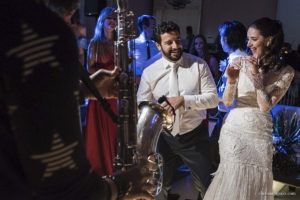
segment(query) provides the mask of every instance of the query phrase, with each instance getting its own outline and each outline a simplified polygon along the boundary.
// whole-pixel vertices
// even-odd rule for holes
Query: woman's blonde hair
[[[115,9],[111,7],[105,7],[101,12],[98,18],[94,33],[94,35],[91,41],[90,45],[93,45],[93,52],[91,53],[95,53],[97,59],[97,56],[100,56],[101,59],[106,58],[104,57],[108,54],[106,53],[110,53],[106,47],[107,41],[108,43],[106,36],[105,38],[104,22],[106,18],[110,15],[114,13]],[[115,33],[114,33],[115,35],[117,34]]]

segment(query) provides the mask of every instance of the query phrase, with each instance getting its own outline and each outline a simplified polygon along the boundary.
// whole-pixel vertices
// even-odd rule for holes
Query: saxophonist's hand
[[[100,69],[94,73],[90,76],[91,79],[94,83],[100,93],[102,97],[107,98],[117,98],[118,96],[118,83],[116,79],[117,75],[119,74],[120,70],[119,68],[115,67],[116,68],[112,71],[107,70],[103,69]]]
[[[120,187],[121,189],[121,193],[124,193],[122,199],[125,200],[141,200],[139,199],[148,200],[152,200],[154,199],[152,195],[149,194],[153,192],[156,190],[156,185],[150,184],[154,182],[155,182],[153,175],[150,170],[151,169],[155,168],[155,164],[151,163],[148,161],[144,160],[143,162],[138,165],[130,169],[115,176],[116,178],[116,183],[120,191]]]

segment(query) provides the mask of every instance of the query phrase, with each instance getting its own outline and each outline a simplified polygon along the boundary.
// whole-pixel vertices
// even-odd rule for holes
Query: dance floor
[[[179,171],[178,171],[176,175],[175,181],[172,187],[171,193],[174,193],[180,195],[178,199],[179,200],[197,200],[198,194],[198,193],[193,185],[191,175],[189,175],[189,172]],[[300,188],[298,188],[292,187],[288,185],[283,184],[278,187],[280,187],[279,191],[276,192],[275,200],[299,200],[300,198]],[[278,182],[274,182],[274,184],[278,184]],[[160,200],[159,196],[157,199]],[[171,199],[174,200],[176,199]]]
[[[179,169],[175,175],[175,179],[173,184],[172,187],[171,193],[174,193],[180,195],[178,199],[169,199],[172,200],[197,200],[198,194],[198,193],[193,185],[191,176],[190,175],[188,171],[180,170]],[[282,183],[276,182],[274,182],[275,188],[274,193],[275,191],[276,197],[275,195],[275,200],[300,200],[300,187],[296,188]],[[82,121],[83,128],[84,130],[85,122],[85,107],[83,106],[81,107]],[[209,133],[211,134],[216,122],[214,120],[210,120],[209,123]],[[160,198],[160,194],[156,199],[159,200]],[[298,152],[299,154],[300,156],[300,152]],[[300,180],[300,176],[299,174],[299,178]]]
[[[172,186],[171,193],[180,195],[178,199],[177,200],[197,200],[198,194],[192,182],[191,174],[187,171],[182,170],[178,170],[176,173],[174,182]],[[300,200],[300,187],[296,188],[282,183],[276,182],[274,182],[274,193],[276,194],[275,199],[276,200]],[[215,123],[212,119],[209,122],[209,130],[210,134],[214,127]],[[159,200],[161,199],[160,195],[155,199]],[[171,200],[175,200],[177,199],[169,199]]]

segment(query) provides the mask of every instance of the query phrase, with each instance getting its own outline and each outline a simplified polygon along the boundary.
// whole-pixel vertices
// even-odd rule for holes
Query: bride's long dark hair
[[[282,60],[281,59],[281,49],[283,45],[284,39],[284,35],[281,22],[277,20],[273,20],[269,18],[261,18],[251,23],[253,24],[250,24],[249,28],[254,28],[258,30],[262,36],[266,38],[271,36],[272,40],[265,46],[264,45],[263,54],[259,61],[259,66],[263,71],[264,72],[268,72],[270,68],[271,69],[278,70],[284,65]]]

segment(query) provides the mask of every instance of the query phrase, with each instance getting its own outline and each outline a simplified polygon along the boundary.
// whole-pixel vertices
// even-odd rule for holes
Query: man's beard
[[[165,52],[163,48],[161,47],[162,54],[168,59],[172,61],[176,61],[175,62],[179,60],[181,57],[183,53],[183,52],[182,48],[180,48],[173,50],[168,51],[170,52]],[[179,53],[176,57],[171,56],[171,52],[172,53],[176,51],[180,52]]]

